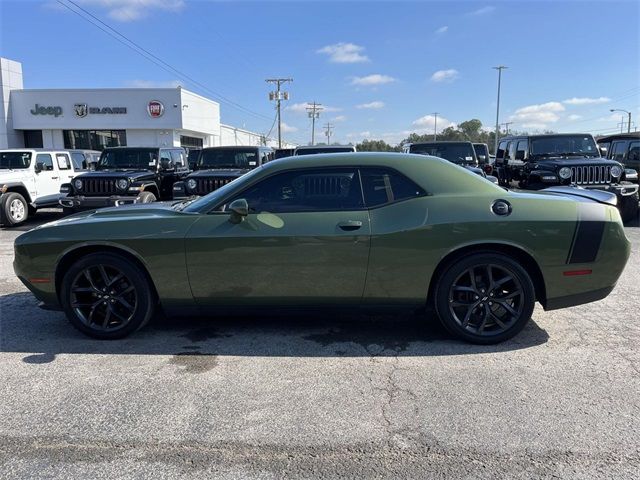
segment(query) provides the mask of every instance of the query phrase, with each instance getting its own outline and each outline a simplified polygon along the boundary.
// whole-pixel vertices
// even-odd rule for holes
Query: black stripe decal
[[[605,218],[606,210],[602,205],[585,203],[579,205],[579,221],[576,230],[573,247],[568,262],[569,264],[580,263],[589,263],[595,261],[603,236],[605,225]]]

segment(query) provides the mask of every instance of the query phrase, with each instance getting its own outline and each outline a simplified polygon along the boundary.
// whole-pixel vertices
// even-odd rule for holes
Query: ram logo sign
[[[87,116],[88,112],[88,106],[85,102],[81,104],[76,104],[74,105],[74,109],[76,116],[81,118]]]

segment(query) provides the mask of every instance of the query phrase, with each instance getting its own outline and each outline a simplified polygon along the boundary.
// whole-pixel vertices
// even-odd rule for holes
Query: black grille
[[[611,174],[611,167],[609,166],[591,165],[593,166],[585,166],[571,167],[571,183],[579,185],[593,185],[610,184],[612,179]]]
[[[109,179],[90,178],[86,179],[82,179],[83,185],[81,192],[86,195],[100,195],[109,194],[109,195],[118,193],[116,188],[115,179]]]
[[[209,178],[196,179],[196,188],[194,193],[197,195],[205,195],[221,187],[226,184],[231,182],[235,178],[223,177],[215,177]]]

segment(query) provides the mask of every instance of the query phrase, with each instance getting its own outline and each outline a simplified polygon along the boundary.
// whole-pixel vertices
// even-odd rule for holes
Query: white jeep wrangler
[[[15,226],[25,221],[30,214],[34,214],[38,208],[58,207],[61,184],[70,182],[73,177],[86,169],[86,162],[78,160],[75,152],[67,150],[49,149],[35,149],[25,148],[0,150],[0,225],[7,227]]]

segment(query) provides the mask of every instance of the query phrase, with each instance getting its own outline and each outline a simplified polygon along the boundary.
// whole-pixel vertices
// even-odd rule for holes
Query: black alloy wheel
[[[62,289],[62,301],[64,309],[70,321],[77,329],[90,336],[102,339],[112,339],[124,337],[145,325],[152,315],[155,303],[152,289],[144,272],[133,263],[118,255],[110,254],[92,254],[82,258],[71,267],[64,277]]]
[[[441,321],[448,330],[467,341],[484,344],[497,343],[512,337],[520,331],[531,317],[535,301],[535,293],[531,279],[527,272],[515,260],[500,254],[487,253],[470,255],[461,259],[449,267],[439,280],[436,290],[436,308]]]

